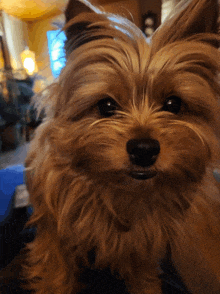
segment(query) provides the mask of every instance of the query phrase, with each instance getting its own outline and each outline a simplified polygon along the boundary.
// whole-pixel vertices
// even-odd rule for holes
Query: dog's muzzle
[[[150,138],[143,138],[141,139],[132,139],[127,142],[127,146],[126,146],[130,161],[132,163],[132,167],[129,173],[130,176],[136,179],[143,180],[148,179],[153,177],[157,174],[156,170],[152,168],[153,164],[155,163],[160,152],[160,145],[158,141]]]

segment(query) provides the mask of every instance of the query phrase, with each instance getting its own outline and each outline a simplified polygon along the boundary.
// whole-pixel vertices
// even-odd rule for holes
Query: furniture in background
[[[31,130],[36,128],[41,122],[42,118],[37,118],[36,112],[33,105],[31,103],[31,99],[34,94],[33,90],[34,78],[27,77],[24,79],[8,79],[7,84],[7,89],[12,97],[11,96],[8,103],[3,95],[3,91],[0,91],[0,150],[4,151],[16,148],[20,142],[23,134],[25,136],[25,140],[28,141],[30,140],[30,134]]]

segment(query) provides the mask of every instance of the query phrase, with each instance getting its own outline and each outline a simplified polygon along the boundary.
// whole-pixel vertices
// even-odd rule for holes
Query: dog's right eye
[[[118,105],[115,100],[109,97],[106,98],[102,99],[98,102],[98,104],[97,105],[101,116],[105,117],[109,117],[114,115],[117,109],[119,108]]]

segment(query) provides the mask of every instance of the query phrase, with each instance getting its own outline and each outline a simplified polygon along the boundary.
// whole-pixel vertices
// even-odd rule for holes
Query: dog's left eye
[[[101,116],[105,117],[109,117],[114,115],[116,111],[119,107],[115,100],[109,97],[107,98],[101,99],[98,103],[98,108],[101,115]]]
[[[178,114],[179,113],[181,109],[182,103],[181,99],[177,96],[171,96],[167,98],[163,106],[163,110],[166,111],[176,114]]]

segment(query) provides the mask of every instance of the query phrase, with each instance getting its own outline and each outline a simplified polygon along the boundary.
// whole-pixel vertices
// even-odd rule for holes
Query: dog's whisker
[[[207,146],[207,145],[204,138],[203,137],[200,130],[199,129],[195,124],[193,126],[191,123],[184,121],[173,121],[169,123],[172,125],[180,125],[185,127],[189,129],[195,133],[198,137],[203,146]]]

